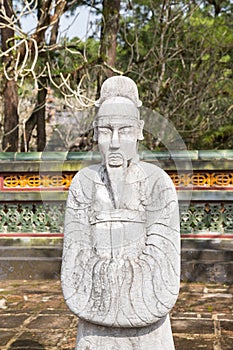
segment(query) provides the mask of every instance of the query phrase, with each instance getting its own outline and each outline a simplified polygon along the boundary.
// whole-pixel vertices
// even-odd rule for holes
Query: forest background
[[[149,149],[163,149],[163,139],[167,122],[172,123],[183,139],[188,149],[224,149],[233,147],[233,1],[227,0],[190,1],[152,0],[94,0],[90,1],[76,0],[32,0],[26,1],[0,0],[0,29],[1,39],[0,62],[0,151],[41,151],[45,149],[56,150],[87,151],[92,149],[92,107],[99,94],[101,85],[106,78],[115,75],[125,75],[135,80],[144,106],[164,117],[156,133],[145,132],[144,145]],[[76,20],[85,11],[90,13],[86,26],[86,35],[81,38],[77,36],[70,38],[66,30],[60,30],[61,19],[65,16],[69,19],[70,25],[75,26]],[[33,27],[26,32],[24,24],[33,18]]]

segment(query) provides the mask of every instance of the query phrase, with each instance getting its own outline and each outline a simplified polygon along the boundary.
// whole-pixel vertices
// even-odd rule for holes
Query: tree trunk
[[[119,0],[103,0],[102,24],[101,28],[100,49],[100,62],[106,65],[108,69],[106,69],[98,75],[97,82],[97,95],[99,95],[100,88],[102,84],[105,79],[114,75],[114,69],[116,62],[117,35],[119,30],[120,5],[121,1]]]
[[[37,151],[43,151],[45,147],[46,143],[45,117],[46,101],[47,90],[45,86],[46,82],[45,78],[38,82],[38,84],[37,103],[31,115],[25,124],[25,130],[24,134],[22,138],[21,147],[21,151],[25,152],[30,150],[30,142],[32,133],[35,127],[37,126]]]
[[[37,151],[43,151],[46,145],[46,124],[45,120],[46,114],[46,108],[47,86],[47,80],[45,77],[40,79],[38,83],[38,87],[37,102],[34,110],[32,114],[26,123],[25,127],[25,131],[24,142],[22,142],[22,150],[25,150],[25,143],[28,152],[29,148],[29,144],[33,129],[37,126]],[[42,44],[45,40],[45,29],[48,24],[52,20],[52,23],[50,41],[49,45],[52,46],[56,44],[59,26],[60,17],[64,11],[66,1],[62,0],[56,2],[55,11],[52,18],[50,17],[49,9],[51,4],[51,0],[45,1],[39,0],[37,8],[38,12],[38,25],[36,38],[38,45]],[[42,60],[46,58],[43,53],[39,56]]]
[[[2,147],[4,151],[9,151],[14,152],[18,150],[18,137],[19,133],[18,126],[19,122],[18,109],[18,96],[17,85],[16,81],[12,79],[13,80],[6,80],[3,91],[4,105],[4,134],[2,143]],[[6,19],[1,16],[0,18],[0,22],[5,25],[1,30],[1,38],[2,52],[6,52],[10,45],[10,40],[13,40],[14,36],[14,30],[7,27],[7,23]],[[5,12],[8,19],[13,17],[12,5],[10,0],[3,0],[1,7]],[[12,62],[12,57],[7,56],[3,57],[3,62],[7,68]]]
[[[26,121],[24,134],[22,138],[21,147],[21,151],[30,151],[30,142],[32,133],[35,127],[37,127],[37,151],[43,151],[45,147],[46,143],[45,117],[46,103],[47,89],[46,82],[46,78],[41,78],[38,82],[38,86],[37,101],[36,105],[31,115],[27,121]],[[36,34],[34,35],[37,42],[38,46],[42,45],[45,40],[45,33],[47,26],[50,22],[50,18],[49,9],[51,4],[51,0],[45,1],[43,2],[39,0],[37,4],[37,18],[38,22],[37,27]],[[39,58],[43,58],[43,54],[41,54]]]
[[[17,85],[14,79],[6,82],[3,94],[4,100],[4,133],[2,145],[3,151],[16,152],[18,149],[18,141],[19,131],[18,126],[19,122],[18,109],[18,98]]]
[[[104,61],[110,66],[114,68],[116,61],[117,34],[119,30],[119,18],[120,4],[120,0],[103,0],[103,19],[101,33],[101,56]],[[109,69],[108,76],[112,76],[113,72]]]
[[[39,84],[39,89],[37,98],[38,102],[38,107],[39,107],[36,113],[37,113],[37,151],[44,151],[44,149],[46,145],[46,131],[45,124],[46,104],[46,98],[47,94],[46,79],[43,79],[43,84]]]

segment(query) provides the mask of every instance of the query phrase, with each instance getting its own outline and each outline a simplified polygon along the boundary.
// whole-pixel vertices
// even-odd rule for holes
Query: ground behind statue
[[[75,341],[78,323],[76,317],[71,314],[64,302],[59,281],[47,280],[27,280],[7,281],[0,282],[0,348],[3,350],[11,350],[15,349],[28,350],[73,350],[75,346]],[[176,350],[196,350],[200,349],[211,350],[233,350],[233,307],[232,303],[233,287],[225,285],[213,284],[182,283],[179,298],[177,303],[171,314],[171,320]]]

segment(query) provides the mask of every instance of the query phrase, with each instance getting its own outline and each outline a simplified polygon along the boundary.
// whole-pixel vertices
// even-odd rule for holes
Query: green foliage
[[[188,1],[175,2],[168,1],[135,1],[133,9],[122,18],[118,51],[118,67],[135,80],[139,87],[141,98],[146,106],[159,112],[163,115],[172,120],[189,148],[211,148],[211,141],[214,148],[228,148],[232,147],[231,137],[229,131],[233,121],[232,111],[233,99],[233,34],[231,25],[233,18],[230,1],[223,1],[219,9],[213,7],[208,1],[204,5],[197,2],[192,4]]]
[[[131,1],[121,0],[120,23],[116,53],[116,64],[113,68],[114,74],[119,71],[134,79],[138,86],[143,105],[158,112],[172,121],[184,140],[189,149],[198,148],[232,148],[233,102],[233,34],[232,30],[233,12],[233,4],[231,0],[221,1],[184,1],[175,2],[171,0],[137,0]],[[69,78],[69,86],[74,92],[81,81],[87,97],[94,98],[99,87],[99,76],[106,68],[100,57],[101,39],[99,35],[90,34],[86,41],[82,41],[78,38],[68,39],[61,38],[59,43],[53,49],[46,44],[42,48],[35,67],[35,76],[46,76],[48,80],[53,82],[52,86],[60,86],[62,74],[65,80]],[[74,2],[70,0],[67,4],[68,10],[67,15],[72,16],[76,7],[85,5],[90,7],[95,15],[97,25],[101,26],[100,17],[103,1],[80,1]],[[164,146],[157,139],[152,139],[147,135],[144,142],[149,148],[153,149]],[[50,68],[50,74],[44,69],[48,63]],[[27,89],[30,80],[33,85],[33,79],[32,75],[27,82]],[[29,69],[31,55],[25,68]],[[61,96],[59,87],[56,91],[57,96]],[[97,27],[96,33],[100,32],[101,27]],[[0,73],[4,69],[1,64]]]
[[[229,148],[233,148],[233,125],[224,125],[220,127],[219,128],[219,129],[215,131],[210,131],[205,134],[201,142],[202,148],[226,148],[225,145],[227,144]]]
[[[71,89],[76,90],[79,83],[86,72],[91,70],[91,66],[95,64],[98,60],[98,50],[99,44],[94,38],[89,38],[84,42],[78,38],[74,38],[71,40],[63,40],[60,44],[63,48],[61,51],[58,46],[58,48],[48,53],[48,57],[47,59],[50,64],[51,70],[51,74],[55,83],[59,86],[60,78],[61,74],[65,77],[69,77],[69,82]],[[55,88],[56,93],[59,97],[60,93],[60,90]]]

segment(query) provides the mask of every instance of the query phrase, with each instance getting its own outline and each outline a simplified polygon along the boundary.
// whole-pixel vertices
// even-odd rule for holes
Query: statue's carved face
[[[138,135],[141,130],[138,122],[135,118],[121,117],[107,117],[99,118],[97,125],[98,145],[104,161],[106,163],[111,167],[119,167],[125,165],[127,166],[132,159],[137,155],[137,145]]]

